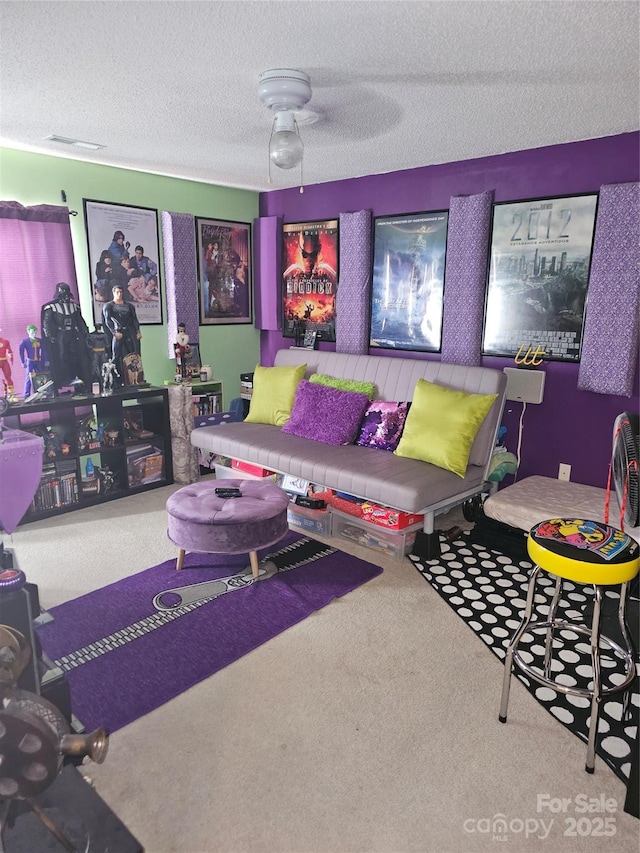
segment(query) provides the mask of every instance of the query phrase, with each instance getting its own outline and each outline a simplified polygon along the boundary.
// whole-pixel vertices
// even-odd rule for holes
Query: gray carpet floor
[[[549,715],[514,678],[507,725],[497,722],[503,666],[418,573],[409,559],[391,560],[340,539],[340,548],[383,566],[384,574],[331,604],[153,712],[112,735],[106,763],[81,767],[106,801],[150,853],[377,853],[485,851],[507,850],[638,851],[640,821],[623,812],[625,786],[601,760],[592,776],[584,772],[586,746]],[[48,608],[170,558],[176,551],[166,537],[165,502],[175,485],[24,526],[5,538],[31,582],[38,584],[42,605]],[[585,812],[582,805],[602,797],[615,803],[611,812]],[[438,519],[441,529],[463,521],[459,513]],[[565,801],[565,811],[550,811],[551,806]]]

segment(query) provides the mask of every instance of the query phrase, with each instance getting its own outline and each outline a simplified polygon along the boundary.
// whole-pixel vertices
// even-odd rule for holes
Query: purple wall
[[[282,216],[284,222],[308,221],[335,217],[343,212],[371,209],[374,216],[449,208],[451,196],[493,191],[495,202],[598,191],[602,184],[638,181],[640,170],[640,132],[632,133],[409,170],[309,186],[300,194],[298,188],[269,192],[260,196],[260,216]],[[528,406],[524,419],[519,479],[534,474],[557,477],[559,462],[572,465],[572,481],[605,487],[615,417],[625,410],[638,411],[640,407],[637,373],[633,398],[597,394],[577,390],[578,365],[553,362],[543,365],[547,373],[543,404]],[[511,452],[516,452],[521,404],[507,402],[503,422],[507,428],[506,443]],[[262,364],[272,364],[276,350],[292,344],[278,332],[263,332],[261,339]],[[514,364],[510,358],[484,357],[483,365],[500,369]],[[375,350],[376,354],[409,357],[410,353]],[[435,358],[426,354],[415,353],[415,358]],[[322,348],[333,349],[333,344],[321,344]]]

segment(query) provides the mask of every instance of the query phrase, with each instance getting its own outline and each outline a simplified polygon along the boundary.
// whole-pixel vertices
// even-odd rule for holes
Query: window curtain
[[[25,371],[20,362],[19,353],[20,342],[27,337],[26,327],[30,324],[36,325],[41,336],[40,322],[41,306],[53,298],[57,282],[69,283],[74,299],[78,302],[78,291],[69,218],[69,209],[65,206],[41,205],[26,207],[15,201],[0,201],[0,337],[8,340],[14,355],[12,378],[16,394],[22,395],[25,382]]]

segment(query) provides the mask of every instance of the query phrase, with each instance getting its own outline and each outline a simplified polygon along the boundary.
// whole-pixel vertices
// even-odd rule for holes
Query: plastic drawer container
[[[307,533],[322,535],[327,537],[331,535],[331,513],[328,509],[322,510],[315,510],[291,504],[288,508],[287,515],[288,521],[290,528]]]
[[[265,482],[272,482],[281,485],[282,476],[275,473],[266,477],[259,477],[253,474],[214,463],[214,467],[216,479],[229,479],[240,480],[244,479],[251,480],[261,480]]]
[[[417,531],[422,529],[422,524],[416,524],[408,528],[396,531],[388,530],[353,516],[332,509],[332,536],[336,538],[342,538],[392,557],[401,558],[410,552],[415,541]]]

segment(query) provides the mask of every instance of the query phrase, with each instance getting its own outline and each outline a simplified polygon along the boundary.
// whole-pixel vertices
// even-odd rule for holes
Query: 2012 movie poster
[[[486,299],[483,353],[518,357],[530,348],[539,349],[547,360],[578,362],[580,357],[592,246],[598,198],[597,194],[583,195],[494,204],[490,269]]]
[[[284,224],[283,229],[283,336],[302,341],[305,331],[313,330],[317,332],[317,340],[336,341],[336,297],[338,278],[338,219],[300,224]]]

